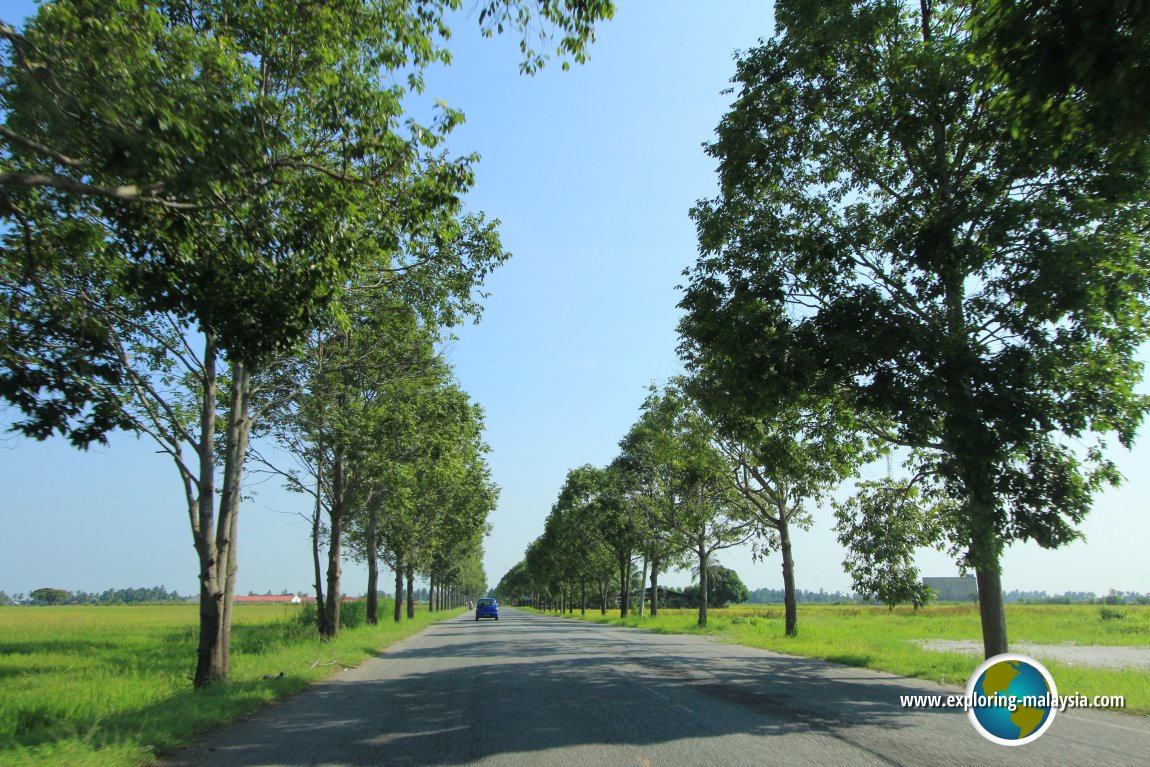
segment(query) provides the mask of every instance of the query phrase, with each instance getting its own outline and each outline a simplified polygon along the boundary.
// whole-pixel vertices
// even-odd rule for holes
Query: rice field
[[[0,607],[0,766],[76,765],[114,767],[145,764],[195,738],[197,734],[253,712],[272,701],[291,694],[345,666],[355,665],[389,645],[456,611],[431,614],[420,610],[414,620],[392,623],[390,602],[380,604],[381,625],[342,630],[337,641],[321,643],[314,628],[299,622],[300,606],[273,604],[236,605],[234,614],[230,681],[199,692],[192,688],[198,630],[198,605]]]
[[[699,629],[695,609],[661,609],[657,618],[632,616],[625,619],[589,611],[586,620],[662,632],[709,635],[718,640],[793,655],[821,658],[840,663],[951,684],[963,687],[983,657],[951,652],[938,652],[922,649],[919,639],[982,640],[977,606],[940,604],[918,609],[862,605],[798,605],[798,636],[786,637],[782,605],[744,605],[710,610],[707,628]],[[1086,605],[1007,605],[1007,629],[1010,642],[1045,644],[1071,643],[1094,646],[1150,646],[1150,606],[1105,607]],[[1150,715],[1150,673],[1143,669],[1104,669],[1043,660],[1062,694],[1125,696],[1124,713]]]

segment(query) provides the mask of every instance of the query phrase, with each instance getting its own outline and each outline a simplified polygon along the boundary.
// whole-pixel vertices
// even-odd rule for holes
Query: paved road
[[[500,622],[476,622],[467,615],[438,624],[367,663],[251,719],[215,734],[164,763],[170,767],[230,767],[324,765],[625,765],[645,767],[664,765],[1046,765],[1145,765],[1150,763],[1150,718],[1099,712],[1065,711],[1039,740],[1022,747],[995,746],[975,734],[962,710],[909,710],[899,707],[899,695],[961,692],[958,688],[729,645],[691,636],[653,634],[504,610]]]

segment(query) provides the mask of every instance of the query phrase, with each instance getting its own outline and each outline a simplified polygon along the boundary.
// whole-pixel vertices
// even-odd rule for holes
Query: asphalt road
[[[680,765],[1069,765],[1130,766],[1150,764],[1150,718],[1074,709],[1060,714],[1038,741],[1016,748],[988,743],[974,731],[962,710],[900,708],[899,695],[962,693],[959,688],[745,648],[683,635],[662,635],[534,615],[503,608],[500,622],[475,622],[469,614],[437,624],[366,663],[250,719],[214,734],[163,763],[171,767],[342,765]]]

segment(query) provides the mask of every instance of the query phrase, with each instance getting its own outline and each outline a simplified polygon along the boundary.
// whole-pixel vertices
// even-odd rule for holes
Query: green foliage
[[[35,604],[52,605],[57,605],[68,601],[71,597],[71,593],[65,590],[45,587],[31,591],[29,595]]]
[[[366,600],[360,599],[344,602],[341,606],[339,616],[341,629],[356,629],[367,624]],[[295,615],[295,620],[301,625],[313,630],[317,624],[317,607],[315,601],[303,601]],[[379,608],[382,614],[389,613],[394,600],[388,598],[379,600]]]
[[[894,556],[936,525],[963,565],[995,573],[1003,546],[1030,539],[1049,549],[1073,541],[1097,491],[1120,480],[1104,449],[1114,442],[1129,447],[1150,403],[1136,388],[1143,372],[1135,352],[1148,337],[1150,269],[1145,240],[1150,165],[1106,162],[1102,153],[1079,152],[1058,159],[1014,138],[992,105],[992,77],[968,33],[969,10],[960,3],[825,3],[779,0],[777,37],[739,56],[733,104],[707,152],[718,161],[720,194],[693,209],[702,253],[683,298],[682,351],[689,369],[722,389],[739,410],[756,417],[832,395],[850,403],[877,437],[912,452],[911,477],[934,488],[921,496],[932,519],[895,533]],[[865,522],[891,506],[881,499],[851,516],[876,534],[883,529]],[[905,581],[890,588],[910,596]]]
[[[1000,90],[993,105],[1002,112],[1015,135],[1057,156],[1104,148],[1117,161],[1147,162],[1150,128],[1144,104],[1150,99],[1150,74],[1145,66],[1150,57],[1150,5],[1140,0],[980,0],[975,3],[970,25],[980,52]]]
[[[6,231],[0,285],[8,333],[0,344],[0,395],[27,416],[16,428],[37,439],[61,432],[83,447],[112,429],[138,426],[123,414],[122,328],[107,325],[122,312],[138,328],[144,315],[158,315],[187,333],[206,332],[230,360],[263,367],[328,320],[348,321],[338,301],[366,260],[386,279],[430,322],[452,325],[478,309],[472,291],[503,257],[493,224],[462,211],[461,197],[472,185],[475,156],[434,155],[463,114],[442,105],[431,124],[420,125],[405,115],[406,100],[422,94],[424,68],[449,61],[445,15],[456,2],[386,3],[346,0],[320,6],[290,2],[193,3],[64,0],[43,5],[23,30],[0,27],[8,55],[0,63],[0,106],[6,120],[0,135],[0,215],[17,224]],[[501,0],[489,4],[488,15],[514,9],[513,29],[562,29],[561,50],[581,61],[596,22],[611,17],[612,5],[601,1]],[[523,55],[529,61],[536,47],[524,42]]]
[[[1120,620],[1126,618],[1126,611],[1107,607],[1101,607],[1099,610],[1100,619],[1104,621],[1111,620]]]
[[[708,569],[708,576],[707,581],[709,606],[717,608],[723,608],[731,604],[739,604],[747,602],[750,596],[750,592],[734,570],[714,563]],[[694,604],[698,604],[700,591],[698,586],[688,586],[682,591]]]
[[[521,32],[520,49],[524,58],[520,65],[520,73],[533,74],[542,68],[550,57],[547,53],[535,48],[536,42],[549,43],[553,35],[543,23],[537,29],[532,28],[533,15],[550,24],[562,34],[554,53],[563,58],[570,57],[580,64],[588,59],[587,45],[595,39],[594,26],[598,21],[611,19],[614,14],[614,3],[609,0],[485,0],[480,5],[479,22],[485,35],[502,34],[506,28],[516,28]],[[566,70],[569,65],[565,60],[562,65]]]
[[[944,538],[944,519],[955,512],[954,505],[928,488],[907,481],[887,480],[858,482],[856,494],[847,500],[834,502],[838,540],[848,551],[844,566],[857,593],[864,598],[876,598],[889,605],[911,602],[916,608],[925,605],[931,598],[931,590],[922,584],[914,559],[916,550],[922,548],[942,549]]]
[[[750,592],[734,570],[720,565],[714,565],[708,573],[708,586],[710,602],[720,608],[732,604],[740,604],[746,602]]]

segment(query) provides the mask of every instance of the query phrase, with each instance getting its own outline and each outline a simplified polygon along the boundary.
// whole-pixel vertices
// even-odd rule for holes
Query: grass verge
[[[743,605],[709,611],[708,627],[697,627],[697,610],[662,609],[657,617],[631,615],[626,618],[589,612],[584,620],[666,633],[706,635],[722,641],[793,655],[816,658],[964,687],[981,660],[981,656],[923,650],[914,640],[945,639],[981,639],[981,629],[976,605],[935,605],[919,610],[858,605],[800,605],[797,637],[785,636],[783,606]],[[1011,641],[1046,644],[1073,642],[1080,645],[1150,645],[1150,606],[1120,607],[1121,619],[1092,605],[1007,605],[1007,625]],[[1043,660],[1061,694],[1124,696],[1126,705],[1118,710],[1131,714],[1150,714],[1150,676],[1145,669],[1115,670],[1074,666]],[[581,618],[578,612],[565,617]]]
[[[198,634],[198,605],[107,607],[0,607],[0,765],[15,767],[69,766],[124,767],[149,763],[205,732],[250,714],[273,701],[289,696],[345,666],[355,666],[385,647],[459,611],[417,612],[415,619],[396,624],[390,619],[391,605],[380,602],[380,615],[389,616],[378,625],[341,630],[339,638],[329,643],[320,642],[314,627],[301,623],[299,606],[268,604],[236,605],[234,615],[230,680],[196,692],[191,685]]]

